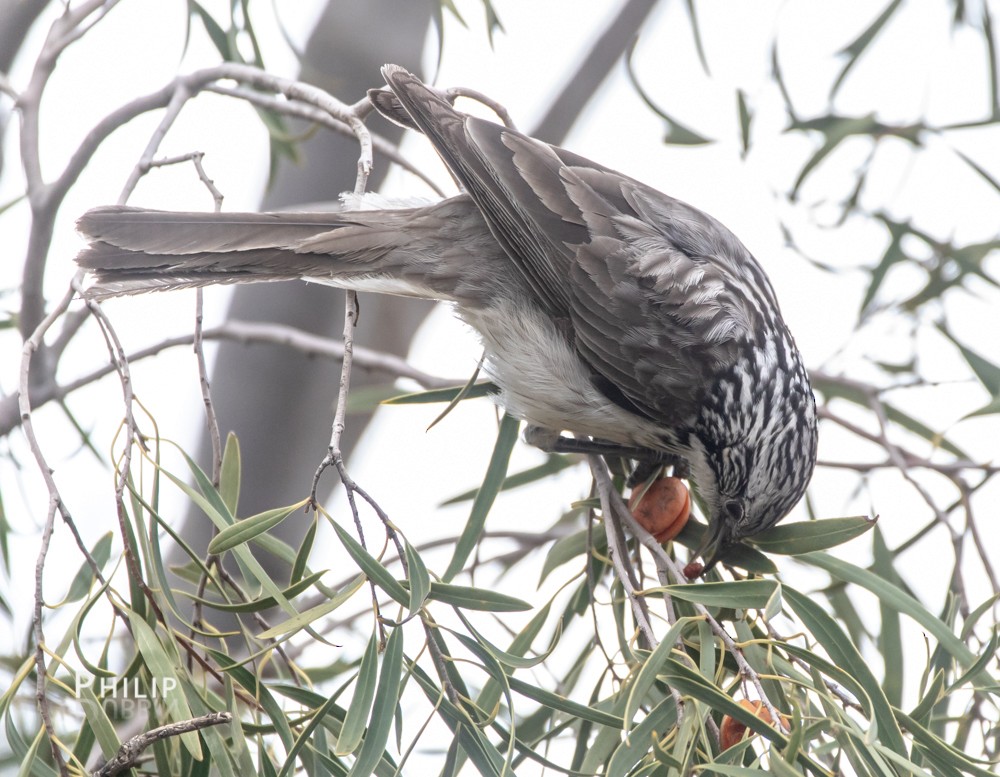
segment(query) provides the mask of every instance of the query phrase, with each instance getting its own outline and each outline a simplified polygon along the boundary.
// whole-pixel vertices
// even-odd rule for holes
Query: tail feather
[[[93,282],[85,292],[89,297],[101,299],[120,295],[219,284],[305,279],[341,287],[435,299],[457,299],[456,294],[475,294],[473,289],[459,288],[462,277],[503,271],[499,268],[464,271],[470,256],[485,262],[499,251],[471,201],[461,196],[431,206],[316,213],[178,213],[123,207],[100,207],[83,214],[78,223],[80,231],[92,242],[77,257],[78,264],[89,272]]]
[[[320,213],[239,213],[171,212],[120,206],[104,206],[87,211],[77,222],[77,229],[90,240],[108,243],[121,248],[154,254],[177,255],[287,247],[325,231],[349,225],[353,222],[342,212]],[[82,266],[89,268],[90,257],[85,253],[80,259]]]
[[[366,217],[353,218],[346,212],[314,213],[194,213],[158,211],[118,206],[94,208],[79,219],[77,228],[92,242],[77,258],[77,264],[90,271],[95,283],[86,292],[94,298],[214,284],[288,280],[303,278],[328,279],[347,270],[365,270],[360,264],[376,262],[389,248],[378,245],[375,232],[362,223]],[[310,240],[318,241],[323,251],[306,246]],[[345,238],[342,245],[336,244],[340,234]]]

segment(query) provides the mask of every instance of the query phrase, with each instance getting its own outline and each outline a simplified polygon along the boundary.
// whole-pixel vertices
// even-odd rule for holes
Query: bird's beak
[[[705,538],[695,552],[695,556],[700,556],[704,561],[704,567],[701,574],[703,576],[709,572],[719,561],[724,555],[729,545],[724,521],[715,518],[711,520]]]

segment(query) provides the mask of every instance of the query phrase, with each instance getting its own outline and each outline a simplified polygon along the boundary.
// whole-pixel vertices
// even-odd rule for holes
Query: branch
[[[173,723],[156,728],[131,738],[122,744],[117,754],[100,769],[93,773],[93,777],[115,777],[134,766],[144,751],[154,744],[165,739],[232,721],[232,715],[227,711],[207,714],[193,719]]]
[[[308,355],[340,360],[343,356],[343,342],[316,335],[287,325],[230,320],[220,325],[204,330],[201,337],[205,340],[226,340],[246,344],[277,344],[293,348]],[[382,371],[399,378],[409,378],[425,388],[447,388],[460,385],[465,381],[435,376],[417,369],[398,356],[355,345],[354,360],[357,365],[366,369]],[[52,400],[62,400],[77,390],[98,380],[115,371],[113,364],[106,364],[86,375],[62,385],[49,381],[31,391],[32,410]],[[194,345],[194,334],[185,334],[164,340],[149,347],[132,352],[126,357],[130,363],[154,356],[169,348]],[[22,423],[18,410],[19,393],[0,399],[0,437],[8,434]]]

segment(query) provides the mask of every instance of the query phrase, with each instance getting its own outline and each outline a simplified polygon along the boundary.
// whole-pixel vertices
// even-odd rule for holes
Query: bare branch
[[[143,752],[155,743],[171,737],[225,723],[231,722],[233,716],[228,712],[215,712],[185,721],[176,722],[153,729],[131,738],[122,744],[117,754],[100,769],[93,773],[93,777],[115,777],[136,765]]]
[[[203,340],[226,340],[247,344],[277,344],[289,347],[309,355],[340,360],[343,356],[343,342],[319,336],[288,325],[230,320],[220,325],[203,330],[202,335]],[[359,346],[354,346],[354,362],[362,368],[412,380],[425,388],[448,388],[462,385],[462,379],[435,376],[415,368],[397,356]],[[115,368],[112,364],[106,364],[88,374],[62,385],[50,381],[32,390],[32,406],[37,408],[52,400],[61,400],[83,386],[88,385],[114,372]],[[164,340],[149,347],[132,352],[126,357],[131,364],[150,357],[173,347],[194,345],[194,334],[186,334]],[[20,426],[21,419],[18,413],[18,394],[0,399],[0,437]]]

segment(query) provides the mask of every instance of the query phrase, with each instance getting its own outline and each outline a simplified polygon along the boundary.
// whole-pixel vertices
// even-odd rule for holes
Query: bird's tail
[[[78,220],[78,229],[91,243],[77,258],[78,265],[89,271],[94,281],[86,293],[96,298],[214,284],[304,279],[345,287],[432,298],[452,298],[455,267],[448,268],[447,243],[461,242],[461,235],[447,235],[448,228],[474,209],[459,199],[425,207],[382,210],[345,210],[326,213],[199,213],[159,211],[120,206],[100,207],[87,212]]]

